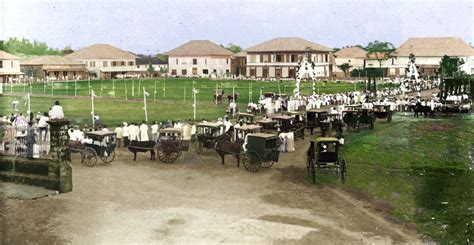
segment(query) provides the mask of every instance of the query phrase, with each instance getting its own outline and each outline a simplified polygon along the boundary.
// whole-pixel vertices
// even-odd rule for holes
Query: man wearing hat
[[[125,122],[123,122],[122,133],[122,135],[124,143],[124,147],[128,147],[129,143],[129,128],[127,123]]]

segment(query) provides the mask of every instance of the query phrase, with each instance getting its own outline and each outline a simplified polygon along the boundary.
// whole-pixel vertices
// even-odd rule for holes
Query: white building
[[[120,75],[136,72],[136,59],[139,57],[130,52],[122,50],[113,46],[106,44],[96,44],[79,50],[65,56],[66,57],[84,63],[91,76],[103,79],[110,79]]]
[[[337,66],[339,66],[345,63],[346,63],[352,66],[349,70],[348,75],[349,77],[350,75],[350,71],[355,70],[353,69],[363,70],[365,66],[365,61],[367,57],[367,51],[361,47],[355,46],[354,47],[350,47],[344,48],[334,53],[334,62],[335,60],[334,74],[337,76],[341,76],[345,75],[343,71]]]
[[[139,54],[137,59],[136,60],[136,71],[140,73],[140,74],[151,75],[156,75],[160,73],[160,69],[161,71],[164,67],[166,69],[168,66],[167,62],[159,59],[155,56],[151,56],[141,55]],[[149,74],[149,71],[150,63],[153,68],[153,74]]]
[[[8,82],[12,79],[22,74],[23,74],[20,70],[20,58],[4,51],[0,50],[0,80],[4,82]]]
[[[461,58],[465,61],[465,65],[461,68],[468,74],[474,74],[474,49],[460,37],[426,37],[424,38],[410,38],[405,42],[390,55],[394,58],[389,59],[387,66],[389,70],[389,74],[397,74],[399,70],[406,69],[409,59],[409,54],[414,54],[416,59],[416,65],[419,67],[418,70],[422,75],[436,75],[440,66],[440,62],[444,55]]]
[[[316,77],[332,77],[332,49],[297,37],[289,37],[287,38],[276,38],[249,48],[243,50],[247,53],[246,76],[252,78],[273,78],[277,79],[284,78],[295,78],[297,66],[302,59],[304,55],[309,54],[311,60],[316,64]]]
[[[226,49],[208,40],[192,40],[164,54],[169,56],[168,57],[169,74],[173,76],[181,76],[185,77],[196,76],[202,77],[211,76],[222,77],[230,75],[231,72],[232,58],[233,53]]]

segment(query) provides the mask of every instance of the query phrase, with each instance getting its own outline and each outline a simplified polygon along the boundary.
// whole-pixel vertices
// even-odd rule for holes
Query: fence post
[[[63,193],[72,191],[72,171],[69,154],[68,146],[69,140],[69,136],[67,132],[70,121],[66,119],[59,119],[57,120],[50,120],[49,122],[51,131],[50,134],[50,142],[51,146],[50,155],[53,161],[55,161],[58,163],[59,175],[59,192]]]

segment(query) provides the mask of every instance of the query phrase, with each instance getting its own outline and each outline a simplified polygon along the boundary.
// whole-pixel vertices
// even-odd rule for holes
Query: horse
[[[220,136],[219,135],[219,139],[216,138],[216,144],[215,149],[218,154],[221,158],[222,162],[221,163],[223,166],[225,163],[225,155],[230,154],[237,158],[237,167],[241,166],[240,165],[240,155],[242,148],[243,142],[239,140],[238,140],[234,142],[231,141],[233,129],[233,127],[231,127],[226,133]]]
[[[235,93],[234,93],[230,95],[227,96],[228,102],[229,103],[232,101],[237,102],[238,96],[241,95],[237,92]]]
[[[137,152],[145,152],[150,151],[150,160],[155,160],[155,147],[156,143],[153,141],[138,141],[132,140],[129,145],[128,148],[133,154],[134,152],[134,157],[133,161],[136,161],[136,158]]]

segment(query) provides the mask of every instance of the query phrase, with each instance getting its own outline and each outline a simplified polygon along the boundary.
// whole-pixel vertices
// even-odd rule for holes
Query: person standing
[[[154,121],[152,126],[151,127],[152,139],[156,144],[158,140],[158,132],[159,128],[158,123],[157,121]]]
[[[127,123],[125,122],[123,122],[122,133],[122,135],[124,143],[124,147],[128,147],[129,143],[129,128]]]
[[[117,148],[120,148],[123,135],[123,130],[121,126],[119,125],[115,128],[114,132],[116,133],[117,143]]]
[[[55,101],[55,105],[53,106],[49,112],[49,115],[50,119],[62,119],[64,118],[64,114],[62,106],[61,106],[59,101]]]
[[[143,121],[139,128],[140,134],[140,141],[149,141],[148,131],[148,127],[145,121]]]
[[[28,124],[26,140],[27,151],[26,154],[27,158],[31,159],[33,158],[33,154],[34,144],[36,143],[35,136],[35,130],[32,126],[32,122],[29,122]]]

